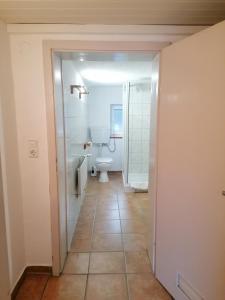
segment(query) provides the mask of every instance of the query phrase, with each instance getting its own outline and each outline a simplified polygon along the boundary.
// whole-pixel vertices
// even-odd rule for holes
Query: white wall
[[[150,26],[146,27],[142,31],[143,26],[87,26],[65,25],[9,25],[8,29],[10,37],[10,48],[12,64],[14,95],[16,113],[12,105],[13,114],[6,118],[4,123],[9,124],[8,130],[13,131],[9,152],[13,149],[13,156],[11,156],[9,161],[13,184],[9,190],[14,196],[11,197],[13,204],[10,210],[13,215],[13,225],[11,229],[14,235],[12,248],[18,258],[14,263],[15,270],[15,274],[18,274],[25,260],[23,248],[23,225],[20,217],[23,213],[25,240],[26,262],[33,265],[52,265],[50,203],[47,137],[46,104],[44,82],[43,45],[43,40],[62,40],[129,41],[164,41],[171,42],[182,38],[202,29],[202,27],[155,27]],[[27,139],[37,139],[39,142],[39,158],[35,160],[28,159],[27,154]],[[18,179],[19,175],[18,171],[17,148],[19,152],[19,156],[23,203],[21,203],[21,193]],[[17,138],[15,130],[16,126],[18,137],[18,147],[16,143]],[[16,114],[17,124],[15,124],[15,112]],[[12,91],[11,83],[8,90]],[[6,103],[13,105],[11,100]],[[6,65],[8,70],[9,64]]]
[[[75,89],[73,94],[71,94],[70,85],[84,85],[83,81],[80,75],[76,70],[73,61],[67,60],[63,60],[62,63],[63,87],[64,101],[64,115],[65,123],[66,145],[66,153],[67,175],[67,216],[68,248],[70,247],[71,242],[77,220],[83,195],[77,197],[77,188],[76,184],[77,180],[77,175],[76,170],[79,164],[81,156],[87,152],[84,149],[84,144],[87,143],[88,137],[87,114],[87,101],[86,96],[82,96],[79,100],[79,94]]]
[[[48,151],[47,144],[47,132],[46,113],[43,63],[42,40],[34,36],[31,36],[21,40],[18,35],[15,39],[11,39],[11,53],[15,98],[18,140],[18,144],[20,168],[23,204],[19,204],[17,209],[13,208],[16,214],[23,209],[24,232],[25,242],[26,263],[29,265],[52,265],[51,236],[50,200],[49,189]],[[27,143],[29,139],[37,140],[39,144],[39,157],[35,159],[28,158],[28,147]],[[17,241],[17,245],[21,243],[21,239]],[[16,228],[22,230],[19,224]],[[11,118],[12,122],[15,118]]]
[[[95,127],[99,127],[110,128],[110,104],[122,104],[123,92],[123,85],[117,86],[93,86],[88,88],[89,92],[88,99],[88,128]],[[108,150],[106,146],[102,148],[102,157],[112,157],[113,161],[111,169],[113,171],[118,171],[122,170],[123,141],[123,139],[115,139],[116,147],[116,151],[113,153]],[[93,156],[92,159],[92,163],[94,163],[98,155],[99,157],[99,146],[93,145],[91,152]],[[113,148],[113,139],[111,139],[111,148]]]
[[[12,76],[11,70],[10,53],[9,43],[5,25],[0,22],[0,101],[2,116],[0,140],[1,146],[1,153],[3,177],[3,181],[5,205],[6,212],[5,213],[7,229],[7,237],[9,256],[9,265],[10,285],[12,289],[24,269],[26,264],[24,238],[24,228],[23,209],[20,172],[17,136],[17,128],[15,106]]]

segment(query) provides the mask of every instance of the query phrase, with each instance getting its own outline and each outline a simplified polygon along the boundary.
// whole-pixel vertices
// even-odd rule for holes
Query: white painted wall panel
[[[52,265],[51,238],[51,227],[50,206],[49,183],[48,157],[47,130],[45,96],[42,44],[41,40],[33,36],[27,39],[17,40],[11,41],[11,52],[12,68],[14,84],[14,91],[16,115],[16,127],[18,135],[18,142],[20,169],[22,192],[22,203],[19,204],[19,208],[14,210],[17,215],[21,208],[23,209],[24,235],[25,241],[26,264],[31,265]],[[28,158],[27,141],[31,139],[37,140],[39,144],[39,156],[36,160]],[[21,225],[16,227],[21,230]],[[15,116],[11,120],[15,120]],[[21,243],[21,239],[17,244]],[[17,147],[12,148],[17,150]]]
[[[225,87],[224,83],[225,73],[225,21],[169,47],[162,51],[161,64],[159,120],[157,210],[156,255],[156,274],[159,279],[177,300],[187,299],[176,287],[176,281],[177,271],[204,300],[225,300],[225,287],[224,282],[225,272],[225,198],[221,193],[225,188]]]
[[[3,182],[5,203],[6,215],[7,237],[9,256],[9,265],[10,287],[12,289],[25,267],[26,261],[25,255],[24,232],[24,223],[21,180],[21,174],[19,162],[18,145],[18,138],[16,114],[11,66],[10,57],[10,48],[9,41],[5,25],[0,22],[0,96],[2,117],[1,128],[1,148],[2,162]]]

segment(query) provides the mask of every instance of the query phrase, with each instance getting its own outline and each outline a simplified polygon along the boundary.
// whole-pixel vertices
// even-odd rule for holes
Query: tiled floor
[[[63,275],[59,278],[49,278],[45,275],[37,277],[37,283],[32,276],[25,281],[17,297],[17,300],[37,299],[54,300],[152,300],[168,300],[172,299],[153,276],[147,252],[148,228],[149,202],[147,193],[125,193],[122,183],[122,178],[119,173],[110,174],[110,182],[102,184],[98,182],[96,177],[91,177],[88,184],[86,198],[82,206],[79,218],[69,254],[64,269]]]

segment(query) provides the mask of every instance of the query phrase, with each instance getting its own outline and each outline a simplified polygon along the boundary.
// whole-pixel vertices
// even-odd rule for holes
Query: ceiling
[[[146,79],[150,80],[151,76],[151,62],[155,55],[155,53],[141,52],[143,53],[133,52],[59,52],[55,54],[60,56],[63,61],[68,61],[74,65],[76,70],[81,76],[84,82],[87,87],[93,86],[106,85],[120,85],[126,82],[131,82]]]
[[[71,1],[65,0],[28,0],[24,1],[20,0],[13,1],[13,0],[4,1],[0,0],[0,19],[8,23],[61,23],[84,24],[126,24],[135,25],[140,24],[177,25],[209,25],[217,23],[225,19],[225,0],[135,0],[75,0]]]
[[[126,82],[131,82],[148,79],[150,80],[151,76],[151,62],[145,62],[141,61],[139,62],[135,61],[115,62],[105,62],[107,61],[99,62],[95,62],[75,62],[75,68],[80,74],[86,86],[112,85],[120,85]]]

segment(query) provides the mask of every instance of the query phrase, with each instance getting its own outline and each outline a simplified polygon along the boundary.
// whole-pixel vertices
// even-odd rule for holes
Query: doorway
[[[156,52],[88,52],[84,51],[64,52],[57,51],[53,53],[53,68],[56,127],[56,146],[57,154],[60,239],[60,261],[59,270],[63,277],[75,275],[87,275],[88,279],[85,290],[87,300],[95,291],[100,299],[105,297],[101,287],[106,284],[112,296],[116,292],[111,285],[120,282],[120,296],[126,297],[135,293],[133,288],[140,278],[140,289],[147,280],[149,284],[154,273],[154,250],[149,248],[154,246],[154,228],[151,210],[154,206],[150,203],[148,182],[150,169],[149,153],[150,149],[150,107],[152,95],[152,67]],[[155,290],[164,298],[168,297],[167,293],[154,278],[154,289],[147,295]]]
[[[50,163],[50,168],[52,171],[50,186],[52,198],[52,217],[53,239],[53,271],[55,275],[59,274],[63,268],[66,256],[69,250],[75,228],[75,226],[79,216],[78,214],[83,202],[85,193],[81,192],[77,198],[76,205],[80,206],[76,211],[77,213],[76,218],[71,218],[73,223],[73,230],[68,229],[68,201],[66,201],[66,190],[69,186],[68,181],[68,175],[66,178],[65,173],[69,168],[66,169],[66,161],[64,160],[62,164],[58,164],[58,175],[61,174],[63,179],[67,178],[61,182],[62,201],[58,201],[60,192],[60,185],[58,181],[59,177],[55,172],[54,168],[55,162],[60,157],[57,154],[57,127],[55,124],[53,105],[55,105],[54,96],[61,94],[62,98],[64,97],[63,92],[63,84],[61,75],[62,69],[62,63],[59,58],[58,63],[58,72],[56,67],[54,70],[54,79],[58,81],[60,87],[61,84],[61,89],[55,89],[54,92],[50,89],[46,89],[47,97],[50,101],[47,102],[48,107],[49,135],[49,148],[51,152]],[[156,47],[149,43],[141,43],[137,49],[131,49],[135,48],[133,43],[126,43],[120,48],[123,50],[111,51],[108,49],[104,52],[108,55],[119,53],[123,54],[127,52],[131,57],[133,52],[133,54],[140,57],[145,57],[145,55],[151,55],[151,60],[164,45],[161,44]],[[54,51],[53,50],[48,43],[46,46],[46,65],[49,72],[46,72],[46,77],[47,83],[51,82],[52,65],[49,59],[49,54],[53,53],[58,55],[59,51]],[[59,138],[62,142],[62,135],[65,135],[65,119],[63,122],[64,130],[63,127],[59,130]],[[67,62],[71,57],[71,51],[67,51],[62,53]],[[71,89],[73,85],[82,86],[82,84],[74,84],[74,78],[70,85],[70,89],[67,89],[67,93],[72,93]],[[79,155],[78,166],[82,165],[82,161],[87,155]],[[95,46],[95,53],[102,49],[102,43],[99,43],[98,47]],[[75,91],[82,104],[82,97],[79,90]],[[71,181],[71,188],[74,184],[78,184],[78,175],[76,179]],[[80,55],[85,53],[84,49],[81,53],[80,49],[79,51],[72,51],[73,55],[77,52]],[[89,147],[89,141],[86,143],[81,143],[83,148]],[[63,148],[61,141],[59,144],[62,150],[67,151],[65,147]],[[59,218],[58,219],[54,212],[58,210],[59,214]],[[107,46],[114,50],[115,45],[109,45]],[[149,242],[147,248],[155,243]],[[74,175],[74,167],[70,170]],[[90,169],[90,159],[88,159],[89,169]],[[71,201],[75,207],[75,201],[71,200]],[[87,45],[82,48],[87,50]],[[123,164],[126,163],[126,159],[124,159]],[[63,109],[60,113],[64,114]],[[154,251],[149,251],[150,253],[154,253]],[[113,147],[112,143],[109,147]],[[125,172],[125,168],[121,169]],[[59,190],[55,190],[57,186]],[[76,194],[74,190],[73,196]],[[57,203],[59,203],[59,207],[57,207]],[[59,209],[61,205],[63,209]],[[151,218],[150,222],[154,222]],[[53,62],[55,59],[53,55]],[[66,156],[63,154],[62,158]],[[147,193],[145,197],[147,200]],[[60,251],[56,249],[62,249]],[[154,239],[153,235],[151,238]]]
[[[135,229],[124,229],[120,228],[120,232],[137,233],[149,235],[147,216],[150,210],[150,204],[148,192],[150,121],[151,75],[152,61],[156,53],[98,52],[56,52],[53,56],[53,65],[56,119],[58,175],[58,190],[60,199],[61,231],[61,268],[63,268],[66,253],[71,251],[71,244],[73,239],[80,236],[76,233],[85,198],[88,194],[85,188],[91,179],[102,183],[90,192],[95,193],[100,189],[110,190],[111,180],[108,175],[109,171],[113,173],[117,172],[119,181],[127,192],[126,198],[137,192],[133,206],[138,205],[138,211],[135,220],[137,224],[132,225]],[[142,236],[141,240],[145,241],[147,250],[147,237]],[[127,220],[129,212],[125,212],[126,216],[121,219]],[[140,205],[142,199],[146,199],[146,204]],[[115,207],[115,209],[129,209],[126,207]],[[114,195],[118,201],[117,189]],[[123,223],[131,223],[131,221],[124,221]],[[137,225],[143,229],[137,229]],[[139,201],[137,196],[141,196]],[[122,188],[119,192],[123,192]]]

